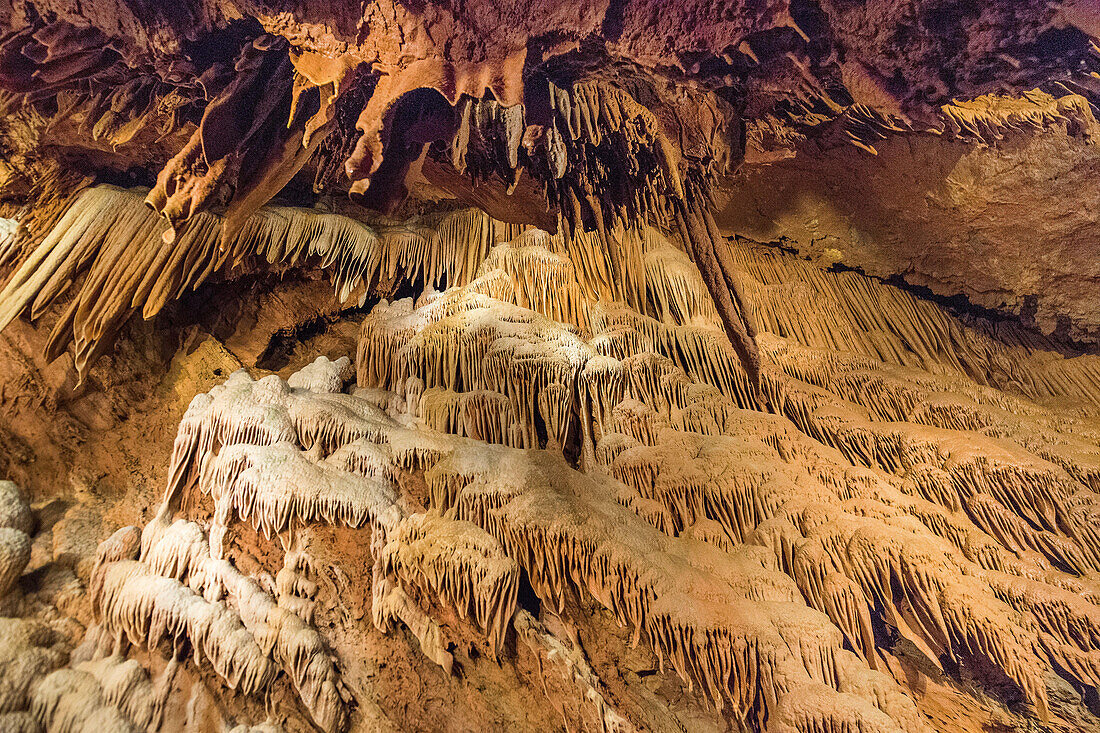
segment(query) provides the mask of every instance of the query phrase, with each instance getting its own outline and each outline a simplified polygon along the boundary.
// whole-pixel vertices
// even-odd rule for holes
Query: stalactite
[[[479,273],[498,270],[507,276],[508,290],[500,291],[500,285],[494,283],[486,294],[499,299],[498,294],[506,295],[507,302],[532,310],[558,322],[576,325],[582,331],[589,330],[584,299],[572,261],[563,254],[553,251],[548,247],[554,240],[540,230],[533,230],[505,244],[495,247],[481,264]]]
[[[509,436],[500,442],[527,447],[540,445],[535,423],[539,392],[550,385],[570,385],[591,352],[582,341],[545,318],[480,295],[466,301],[458,290],[442,294],[438,299],[414,312],[411,301],[402,301],[377,311],[363,324],[357,361],[360,384],[391,389],[415,376],[429,388],[453,389],[460,387],[467,392],[486,390],[507,396],[520,438]],[[437,407],[439,397],[421,398],[421,410],[429,409],[429,420],[451,419]],[[463,303],[458,312],[450,313],[451,303]],[[385,359],[382,354],[394,354],[392,359]]]
[[[719,250],[726,245],[717,232],[717,228],[706,204],[697,200],[691,203],[680,200],[675,205],[681,235],[713,299],[726,335],[738,356],[751,384],[758,389],[760,382],[760,359],[754,339],[755,331],[746,314],[746,305],[739,276],[733,268],[728,254]],[[705,195],[697,189],[693,194],[696,200]]]
[[[404,587],[418,588],[441,603],[457,611],[461,618],[469,618],[487,635],[494,654],[499,655],[508,626],[515,611],[520,569],[505,555],[497,542],[474,525],[429,514],[413,514],[404,520],[383,549],[380,560],[382,570],[397,577]]]
[[[73,286],[73,281],[84,269],[86,273],[51,336],[48,356],[57,357],[75,339],[78,367],[83,375],[133,312],[140,310],[144,318],[152,318],[168,302],[208,280],[215,272],[242,267],[251,259],[290,268],[310,258],[333,272],[338,299],[347,299],[365,278],[374,277],[380,248],[377,235],[366,226],[346,218],[303,210],[270,207],[253,216],[229,242],[219,240],[218,217],[206,214],[195,217],[171,245],[160,241],[165,226],[142,205],[139,195],[108,185],[85,190],[0,292],[0,325],[5,325],[27,308],[34,319]]]
[[[268,446],[230,445],[204,463],[198,479],[199,489],[213,496],[215,503],[215,525],[212,537],[221,537],[234,517],[249,521],[268,538],[302,525],[317,522],[333,525],[341,524],[353,528],[370,524],[386,534],[396,530],[399,517],[396,507],[397,498],[392,485],[387,481],[341,472],[324,463],[313,463],[294,445],[283,442]],[[215,553],[220,555],[220,543],[214,538]]]
[[[112,704],[105,699],[102,689],[92,673],[63,669],[52,673],[41,682],[35,692],[32,709],[35,718],[46,730],[61,733],[75,733],[79,731],[95,730],[129,732],[139,730]]]
[[[133,313],[140,311],[146,320],[160,312],[167,303],[218,275],[230,276],[261,267],[285,269],[312,264],[331,274],[337,302],[355,301],[382,279],[391,279],[398,273],[437,284],[445,275],[462,283],[472,278],[492,246],[507,239],[512,229],[475,210],[464,210],[437,220],[422,235],[382,223],[375,229],[351,218],[314,210],[268,205],[239,223],[230,235],[223,231],[221,216],[205,212],[192,215],[170,244],[162,240],[167,226],[142,204],[139,192],[99,185],[77,194],[56,224],[0,290],[0,328],[25,311],[35,320],[72,290],[75,295],[51,334],[47,356],[54,359],[75,341],[77,368],[83,377]]]
[[[522,108],[505,107],[492,100],[463,98],[455,115],[456,130],[448,153],[452,166],[476,180],[497,176],[513,190],[525,165],[544,186],[548,209],[558,212],[567,243],[584,243],[590,254],[572,260],[586,269],[584,287],[620,293],[625,301],[640,310],[644,304],[645,274],[637,257],[628,271],[618,266],[623,243],[645,240],[650,220],[668,228],[674,222],[689,254],[700,270],[723,327],[753,385],[759,385],[759,363],[751,325],[745,320],[740,281],[709,212],[712,207],[698,170],[707,163],[694,164],[685,180],[681,161],[654,111],[639,103],[627,90],[602,81],[584,80],[563,88],[548,82],[549,125],[532,127],[524,134]],[[567,297],[559,308],[574,308]]]
[[[223,586],[241,609],[246,629],[261,634],[244,610],[234,570],[222,560],[224,537],[235,519],[250,520],[268,536],[306,524],[344,524],[353,528],[370,524],[380,548],[377,583],[384,583],[388,574],[468,618],[488,636],[491,648],[499,650],[517,601],[518,571],[513,562],[502,556],[493,539],[471,525],[418,514],[406,519],[390,479],[401,462],[401,428],[379,410],[354,407],[355,398],[326,391],[312,392],[271,377],[256,383],[241,371],[204,399],[196,399],[181,425],[170,487],[162,516],[146,528],[141,559],[157,573],[215,591]],[[169,525],[163,515],[179,504],[180,494],[192,485],[216,499],[209,545],[196,525],[179,520]],[[376,620],[381,629],[391,615],[403,619],[420,637],[436,626],[410,610],[404,588],[398,585],[394,593],[376,591]],[[329,414],[333,454],[322,460],[301,449],[316,442],[317,435],[294,423],[315,419],[319,410],[333,410]],[[389,445],[392,453],[381,452],[347,425],[374,417],[370,437]],[[252,429],[252,415],[259,415],[287,440],[269,443],[270,431]],[[290,380],[300,384],[329,367],[328,360],[320,360],[303,375]],[[431,655],[436,646],[437,631],[422,639]],[[264,598],[258,589],[246,590],[249,598]],[[299,604],[281,604],[296,612],[302,610]]]
[[[968,101],[955,101],[941,107],[942,118],[948,131],[958,136],[974,138],[986,144],[993,144],[1011,133],[1032,130],[1042,130],[1058,123],[1064,123],[1073,129],[1086,130],[1095,126],[1096,122],[1088,99],[1078,94],[1067,94],[1058,98],[1037,89],[1022,93],[1020,97],[987,94]]]
[[[93,661],[84,662],[77,666],[77,671],[90,673],[100,685],[104,701],[116,707],[133,725],[137,730],[149,731],[159,729],[162,718],[162,702],[144,668],[135,660],[124,660],[113,656]]]
[[[204,532],[196,524],[181,519],[171,523],[159,516],[146,526],[142,538],[142,562],[135,564],[151,577],[150,585],[167,581],[201,594],[200,598],[217,599],[226,598],[238,612],[239,623],[243,625],[240,644],[249,650],[254,646],[274,677],[275,663],[287,674],[315,722],[325,730],[342,730],[347,722],[345,696],[339,674],[323,640],[317,632],[293,612],[284,608],[254,580],[244,575],[226,560],[214,557]],[[218,641],[215,637],[210,643],[216,649]],[[93,607],[101,604],[93,597]],[[224,600],[213,601],[224,606]]]
[[[391,620],[397,619],[406,625],[417,639],[423,654],[441,667],[450,676],[453,665],[453,656],[447,651],[439,625],[426,614],[412,601],[401,587],[381,579],[374,590],[374,601],[372,605],[376,627],[383,632],[389,632]]]
[[[558,668],[562,676],[570,683],[576,686],[579,697],[585,703],[590,701],[594,705],[601,733],[631,733],[637,729],[631,722],[618,713],[609,703],[600,688],[600,681],[584,657],[575,650],[568,647],[548,631],[539,621],[523,609],[516,612],[515,625],[518,639],[523,643],[541,660]]]
[[[333,107],[351,64],[325,64],[321,69],[314,54],[292,54],[284,38],[264,34],[245,44],[235,62],[233,78],[206,106],[197,129],[176,156],[164,166],[145,202],[168,220],[172,228],[165,234],[164,243],[170,246],[183,226],[214,203],[226,186],[230,192],[221,233],[225,239],[232,239],[248,218],[276,195],[311,158],[334,125]]]
[[[121,561],[103,566],[97,571],[92,587],[92,603],[97,612],[97,619],[105,628],[136,645],[156,649],[164,640],[176,647],[184,640],[190,641],[198,657],[205,658],[230,687],[250,695],[258,693],[270,684],[275,674],[274,666],[241,623],[240,617],[221,603],[207,601],[177,580],[153,574],[145,565],[134,561]]]
[[[916,368],[938,375],[948,372],[967,377],[976,384],[1015,390],[1039,402],[1057,396],[1081,400],[1083,410],[1100,403],[1100,394],[1093,379],[1098,365],[1094,355],[1065,359],[1059,355],[1000,344],[978,330],[967,328],[932,303],[853,272],[828,272],[776,249],[744,242],[730,251],[738,269],[743,272],[749,312],[758,329],[815,348],[859,354],[876,361]],[[810,308],[793,306],[794,302],[808,304]],[[1005,393],[997,393],[1000,400],[1007,400]]]
[[[512,404],[505,395],[489,390],[476,390],[464,392],[456,392],[447,389],[433,388],[425,391],[419,402],[418,414],[427,426],[436,431],[469,437],[491,443],[512,444],[515,434],[513,430],[515,419]]]
[[[831,586],[825,585],[820,587],[849,588],[841,595],[835,595],[836,591],[832,590],[822,594],[814,593],[808,595],[809,598],[819,598],[815,605],[827,612],[842,629],[849,629],[848,633],[855,648],[867,647],[869,623],[866,619],[866,605],[864,601],[864,590],[860,588],[853,594],[850,580],[841,576],[834,576],[835,580],[831,581]],[[672,508],[671,519],[667,531],[674,533],[694,521],[693,517],[712,511],[718,506],[731,507],[759,506],[758,501],[747,497],[740,497],[711,501],[700,498],[685,501],[687,496],[673,500],[671,496],[665,500],[665,506]],[[658,474],[654,467],[648,470],[649,479],[641,480],[629,477],[636,476],[634,472],[616,474],[625,479],[639,491],[652,492],[658,484]],[[1037,690],[1034,683],[1028,681],[1026,675],[1033,674],[1018,668],[1013,674],[1020,674],[1017,678],[1024,689],[1029,691],[1041,708],[1042,702],[1041,691]],[[760,521],[760,515],[756,518],[729,522],[729,531],[742,531],[745,526],[751,527]],[[606,463],[618,463],[630,454],[619,449],[605,459]],[[940,475],[945,477],[950,493],[947,497],[958,497],[956,491],[951,484],[950,477],[941,470]],[[667,400],[663,401],[658,397],[655,401],[650,397],[650,404],[667,405],[667,409],[676,409]],[[1059,547],[1067,547],[1066,540],[1061,537],[1050,541]],[[957,510],[961,508],[957,498],[953,498],[954,504],[950,501],[943,502]],[[984,476],[995,476],[997,472],[984,468],[979,473]],[[709,478],[692,485],[702,488],[714,480]],[[806,567],[817,567],[821,565],[820,559],[809,563]],[[863,615],[863,621],[845,621],[849,618],[858,618]],[[1047,582],[1065,582],[1060,579],[1046,578]],[[630,499],[629,504],[636,507],[641,503]],[[1026,658],[1030,652],[1017,652],[1022,658]],[[779,503],[769,503],[774,508],[768,512],[774,512]],[[858,599],[858,606],[851,605],[852,599]],[[965,636],[975,632],[959,630]],[[791,527],[796,537],[801,537],[797,530]],[[997,624],[987,628],[998,628],[1004,624]],[[647,461],[638,465],[653,465]],[[1002,662],[1011,666],[1017,662]],[[647,438],[647,442],[653,442],[654,438]],[[926,565],[929,563],[913,563],[917,565]],[[676,517],[684,518],[676,523]],[[641,502],[650,500],[642,497]],[[651,492],[642,496],[652,496]],[[934,495],[927,498],[934,500]],[[944,479],[939,479],[941,485]],[[791,496],[797,495],[794,491]],[[1064,553],[1065,549],[1058,552]],[[660,480],[665,479],[661,475]],[[942,488],[936,491],[942,492]],[[793,564],[787,564],[793,568]],[[857,615],[853,617],[854,611]],[[973,642],[963,642],[968,644]],[[711,476],[715,475],[712,471]]]
[[[284,562],[275,577],[275,593],[279,607],[289,610],[300,618],[308,625],[312,626],[314,622],[316,599],[319,587],[318,583],[311,578],[317,578],[317,572],[306,554],[300,551],[289,551],[284,557]]]
[[[300,388],[293,388],[274,374],[257,381],[251,379],[245,370],[239,370],[223,385],[193,399],[181,422],[173,448],[165,507],[172,510],[181,492],[198,478],[198,469],[203,458],[222,446],[240,443],[257,446],[286,443],[320,457],[328,456],[339,447],[364,437],[379,439],[385,426],[395,425],[394,420],[376,406],[348,395],[337,393],[311,393]],[[324,471],[323,465],[309,470]]]
[[[137,527],[127,526],[119,529],[97,547],[95,562],[96,569],[103,565],[124,560],[137,560],[140,550],[141,534]]]
[[[382,631],[398,619],[412,631],[425,654],[449,672],[453,629],[431,616],[433,607],[467,618],[497,655],[514,618],[521,570],[544,606],[565,615],[579,596],[600,604],[698,693],[745,724],[803,731],[888,724],[906,731],[923,729],[912,703],[881,672],[888,652],[875,638],[885,626],[933,660],[998,668],[1040,718],[1047,713],[1046,675],[1054,672],[1089,688],[1097,682],[1094,571],[1099,542],[1090,524],[1095,456],[1086,410],[1052,410],[969,379],[970,370],[1008,362],[1013,352],[975,335],[939,311],[891,293],[897,311],[873,312],[878,284],[818,271],[787,255],[740,244],[729,252],[750,283],[811,283],[831,321],[802,317],[803,331],[783,332],[786,314],[767,321],[758,340],[766,359],[760,385],[774,414],[760,413],[750,377],[723,336],[715,313],[693,312],[689,291],[704,287],[663,239],[651,234],[630,267],[644,275],[639,305],[589,295],[597,276],[554,239],[527,231],[513,242],[487,244],[468,282],[374,308],[363,322],[356,362],[357,388],[346,394],[347,365],[322,359],[289,379],[252,379],[243,371],[192,403],[179,428],[162,517],[147,528],[141,563],[239,612],[245,630],[280,668],[293,669],[294,652],[280,651],[282,628],[306,629],[313,597],[300,557],[288,551],[273,583],[277,600],[220,558],[221,539],[237,520],[251,520],[272,536],[309,523],[372,527],[372,617]],[[526,289],[560,273],[581,307],[562,320],[538,312]],[[191,490],[206,491],[216,500],[210,540],[195,524],[166,524]],[[537,247],[535,262],[555,261],[546,272],[519,272],[506,251]],[[413,501],[395,488],[407,474],[422,474],[426,495]],[[578,472],[557,451],[579,434],[584,444]],[[121,537],[105,558],[125,566],[129,546]],[[759,312],[785,313],[771,296],[758,298]],[[1012,367],[1021,373],[1049,365],[1023,357]]]
[[[11,264],[18,265],[40,244],[85,188],[93,182],[93,178],[65,168],[58,164],[51,164],[33,181],[26,202],[18,214],[13,232],[7,224],[9,230],[0,246],[0,266]]]
[[[663,584],[673,578],[690,587],[693,565],[678,566],[677,570],[662,567],[661,555],[650,550],[646,556],[649,569],[662,568],[659,573],[630,566],[631,550],[614,544],[641,542],[652,548],[662,546],[662,542],[615,534],[599,528],[608,509],[596,503],[572,505],[578,498],[568,499],[534,478],[541,475],[558,477],[550,481],[561,481],[567,478],[544,464],[532,475],[496,472],[481,478],[492,482],[487,486],[474,481],[461,491],[456,506],[459,515],[486,526],[487,531],[500,538],[509,555],[519,558],[541,598],[560,604],[572,586],[589,591],[635,631],[636,636],[644,634],[681,675],[702,685],[704,692],[716,700],[729,700],[741,714],[768,708],[767,701],[753,702],[756,694],[738,686],[728,690],[717,680],[752,680],[748,667],[758,663],[747,661],[735,671],[732,659],[724,657],[725,624],[737,617],[739,633],[753,638],[758,629],[745,625],[749,616],[741,617],[744,602],[734,598],[773,599],[791,599],[792,587],[772,582],[774,576],[752,575],[766,570],[757,560],[747,561],[722,577],[730,584],[730,599],[706,604],[707,612],[696,618],[684,619],[685,605],[674,601],[677,591],[665,592]],[[832,676],[827,667],[798,664],[803,674]],[[706,652],[685,637],[689,634],[717,646]],[[494,497],[493,483],[516,493],[514,498]],[[702,559],[707,556],[696,549],[691,556],[704,567],[718,568]],[[825,660],[826,651],[818,650],[812,653],[806,648],[807,659]],[[603,545],[586,538],[604,537]]]

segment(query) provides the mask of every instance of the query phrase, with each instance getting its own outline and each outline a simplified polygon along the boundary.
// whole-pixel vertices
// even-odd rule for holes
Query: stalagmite
[[[288,386],[316,392],[338,393],[342,392],[345,386],[354,376],[354,370],[348,357],[341,357],[334,362],[325,357],[319,357],[314,361],[293,375],[287,380]]]

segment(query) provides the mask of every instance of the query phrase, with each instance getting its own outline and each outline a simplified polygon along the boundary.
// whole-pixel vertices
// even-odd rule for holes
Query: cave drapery
[[[0,731],[266,731],[513,730],[858,732],[1100,730],[1100,199],[1100,9],[1086,0],[617,0],[599,3],[184,0],[177,2],[13,0],[0,10]]]

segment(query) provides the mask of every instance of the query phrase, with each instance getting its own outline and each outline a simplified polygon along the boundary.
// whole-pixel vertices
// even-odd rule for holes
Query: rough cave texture
[[[610,0],[606,2],[287,2],[283,0],[8,0],[0,11],[0,731],[507,731],[882,733],[1100,730],[1100,79],[1100,10],[1091,0]]]

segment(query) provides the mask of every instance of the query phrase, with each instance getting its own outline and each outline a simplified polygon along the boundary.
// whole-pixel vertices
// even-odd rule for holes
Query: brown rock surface
[[[1100,163],[1095,121],[1080,129],[1064,122],[1042,131],[1005,131],[1003,140],[976,145],[929,136],[892,135],[875,144],[875,157],[849,145],[801,150],[787,160],[746,170],[728,183],[728,203],[717,217],[723,230],[765,240],[787,237],[789,245],[827,264],[840,263],[883,278],[899,276],[908,284],[924,287],[943,297],[962,295],[973,305],[1018,316],[1045,333],[1094,343],[1100,330],[1100,313],[1094,293],[1100,292],[1100,266],[1095,247],[1099,232],[1095,179]]]

